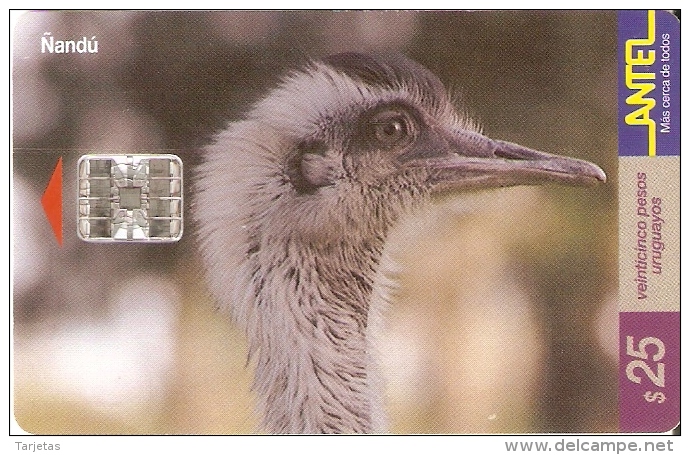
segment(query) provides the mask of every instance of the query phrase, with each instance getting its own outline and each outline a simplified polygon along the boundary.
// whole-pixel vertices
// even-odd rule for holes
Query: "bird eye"
[[[377,143],[386,147],[401,145],[410,139],[412,134],[412,127],[410,118],[403,113],[396,111],[387,111],[378,114],[370,121],[373,131],[373,135]]]

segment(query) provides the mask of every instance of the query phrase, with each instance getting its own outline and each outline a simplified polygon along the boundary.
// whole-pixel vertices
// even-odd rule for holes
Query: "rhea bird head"
[[[372,431],[380,428],[372,365],[367,338],[371,330],[372,301],[383,247],[388,229],[408,210],[428,201],[431,197],[485,188],[552,183],[579,185],[605,181],[605,172],[590,162],[541,152],[484,136],[473,123],[458,113],[441,81],[426,68],[401,56],[381,57],[350,53],[330,56],[288,76],[251,109],[243,120],[231,123],[208,149],[198,172],[196,215],[210,289],[222,306],[229,306],[238,322],[245,328],[257,366],[255,385],[267,430],[285,432]]]
[[[340,236],[345,228],[351,235],[372,224],[377,231],[396,219],[401,210],[431,195],[483,188],[542,183],[589,184],[606,179],[599,167],[585,161],[540,152],[507,142],[490,139],[480,133],[473,123],[457,113],[441,81],[426,68],[401,56],[384,58],[352,53],[330,56],[291,75],[249,112],[246,121],[233,124],[217,140],[211,152],[210,166],[203,167],[203,175],[217,175],[226,191],[223,200],[231,202],[235,193],[251,192],[252,201],[241,201],[256,206],[257,213],[246,213],[255,222],[259,220],[274,227],[283,224],[295,235]]]

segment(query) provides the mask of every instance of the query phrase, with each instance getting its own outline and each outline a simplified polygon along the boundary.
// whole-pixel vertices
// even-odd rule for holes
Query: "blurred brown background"
[[[40,433],[243,433],[255,431],[257,419],[252,410],[251,364],[247,366],[244,339],[207,296],[194,246],[194,225],[187,215],[184,238],[176,245],[84,244],[76,235],[76,160],[84,153],[173,152],[184,160],[188,214],[193,169],[214,131],[238,117],[284,73],[310,59],[341,51],[401,51],[436,72],[455,94],[462,109],[480,122],[487,135],[538,149],[591,160],[605,169],[610,181],[594,188],[528,187],[492,191],[443,202],[401,225],[391,237],[391,251],[401,264],[401,289],[390,312],[384,352],[392,432],[434,433],[617,432],[617,292],[616,15],[610,12],[75,12],[31,12],[20,17],[13,32],[13,77],[14,403],[16,420],[26,431]],[[64,248],[57,247],[39,200],[59,155],[64,157]],[[48,31],[57,39],[97,38],[99,54],[41,54],[40,39]]]

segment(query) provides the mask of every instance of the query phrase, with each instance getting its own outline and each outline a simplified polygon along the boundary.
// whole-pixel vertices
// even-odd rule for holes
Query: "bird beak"
[[[551,183],[574,185],[589,185],[606,181],[606,175],[600,167],[587,161],[536,151],[513,143],[491,139],[478,133],[466,131],[457,131],[441,140],[443,152],[439,154],[437,146],[434,155],[417,153],[408,163],[414,167],[424,167],[429,173],[429,180],[434,192],[442,193],[464,189],[470,189]]]

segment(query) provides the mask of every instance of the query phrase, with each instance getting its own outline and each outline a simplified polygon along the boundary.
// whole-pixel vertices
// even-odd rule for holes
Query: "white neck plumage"
[[[266,253],[274,257],[261,257],[260,263],[274,265],[256,274],[258,281],[254,283],[257,311],[257,332],[249,333],[250,344],[255,351],[256,371],[255,387],[264,413],[264,426],[267,431],[281,433],[349,433],[383,431],[382,399],[371,346],[367,335],[370,330],[370,313],[380,309],[370,307],[382,245],[355,248],[339,243],[305,247],[288,242],[283,248],[274,248]],[[326,258],[337,258],[344,255],[348,257],[329,262]],[[343,269],[341,264],[353,264]]]

